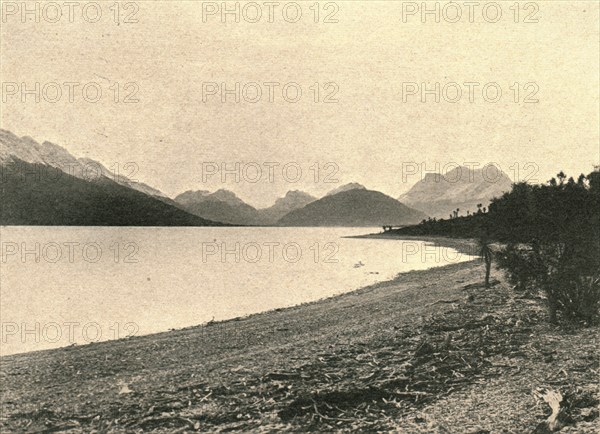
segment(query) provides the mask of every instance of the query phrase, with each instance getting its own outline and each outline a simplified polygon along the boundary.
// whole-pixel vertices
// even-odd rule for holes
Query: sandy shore
[[[543,421],[549,410],[532,396],[532,388],[552,384],[559,388],[562,372],[567,372],[570,389],[576,385],[587,400],[572,413],[576,432],[593,432],[598,415],[589,409],[597,395],[598,356],[597,328],[568,335],[547,325],[539,300],[518,300],[496,270],[492,276],[499,279],[491,289],[482,289],[483,268],[477,260],[398,275],[396,279],[324,300],[219,323],[124,340],[4,357],[0,361],[2,392],[1,432],[67,431],[72,432],[210,432],[232,430],[248,432],[316,431],[488,432],[523,432]],[[472,253],[471,241],[431,239],[439,244]]]

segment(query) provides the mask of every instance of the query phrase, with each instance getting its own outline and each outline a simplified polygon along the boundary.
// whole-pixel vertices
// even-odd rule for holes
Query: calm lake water
[[[398,273],[429,268],[472,259],[453,250],[417,241],[341,238],[347,236],[378,232],[378,228],[153,228],[42,227],[1,227],[0,234],[2,256],[0,260],[0,315],[2,326],[1,355],[37,350],[152,333],[201,324],[208,321],[225,319],[316,300],[394,278]]]

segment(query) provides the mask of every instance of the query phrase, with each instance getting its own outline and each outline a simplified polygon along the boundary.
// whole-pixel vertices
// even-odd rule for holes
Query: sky
[[[75,156],[94,158],[106,166],[159,189],[172,197],[186,190],[230,189],[253,206],[266,207],[289,190],[302,190],[317,196],[351,181],[397,198],[428,172],[445,172],[465,163],[478,168],[493,163],[513,179],[544,182],[561,170],[569,174],[587,173],[600,161],[599,108],[599,3],[595,1],[553,1],[481,3],[472,9],[464,2],[427,2],[430,13],[422,15],[421,2],[384,1],[286,2],[226,2],[227,7],[240,13],[221,14],[221,2],[176,1],[76,2],[71,8],[62,2],[28,2],[29,12],[23,10],[23,2],[1,2],[0,39],[1,127],[22,136],[60,144]]]

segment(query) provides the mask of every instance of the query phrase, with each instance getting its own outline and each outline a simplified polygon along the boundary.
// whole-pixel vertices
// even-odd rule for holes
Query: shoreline
[[[538,386],[548,367],[544,354],[552,353],[553,361],[550,372],[568,370],[570,384],[587,388],[585,397],[598,395],[592,357],[596,352],[598,327],[574,335],[560,332],[546,324],[540,302],[517,299],[498,271],[494,270],[495,285],[487,289],[482,287],[483,265],[473,260],[439,267],[402,273],[394,279],[313,302],[221,322],[121,340],[7,356],[0,359],[0,370],[3,380],[0,431],[14,432],[52,430],[119,432],[213,432],[225,430],[254,431],[378,431],[429,432],[451,428],[462,430],[467,426],[496,431],[533,427],[543,420],[546,409],[535,401],[529,391],[523,391],[523,384]],[[578,413],[577,432],[593,432],[593,421],[586,427],[586,418]],[[507,415],[495,410],[504,400],[513,407]],[[571,370],[571,363],[587,364],[585,370]],[[461,240],[465,249],[472,242]]]
[[[348,236],[344,238],[369,239],[376,239],[393,240],[397,241],[406,240],[422,241],[429,242],[441,247],[451,248],[458,251],[460,253],[477,256],[476,252],[477,240],[473,239],[456,238],[424,235],[423,236],[401,235],[393,233],[381,232],[371,234]]]

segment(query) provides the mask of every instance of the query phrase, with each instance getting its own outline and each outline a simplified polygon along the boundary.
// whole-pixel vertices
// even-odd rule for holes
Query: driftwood
[[[554,432],[560,430],[563,425],[561,415],[561,402],[563,401],[563,397],[560,391],[556,391],[547,389],[543,389],[534,391],[534,395],[539,399],[541,399],[549,405],[552,412],[545,422],[541,423],[534,432],[537,434]]]

